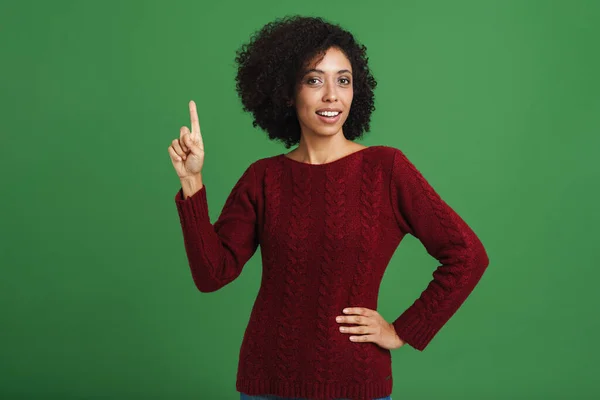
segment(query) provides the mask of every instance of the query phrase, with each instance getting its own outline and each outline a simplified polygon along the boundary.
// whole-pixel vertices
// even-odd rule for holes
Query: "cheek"
[[[353,90],[349,90],[347,96],[346,95],[346,100],[347,104],[350,104],[352,102],[353,98]]]
[[[298,117],[306,123],[313,123],[314,121],[313,117],[314,113],[311,108],[307,107],[302,109]]]
[[[299,115],[300,116],[306,119],[307,118],[311,116],[314,112],[318,104],[318,98],[317,100],[304,97],[304,98],[298,100],[298,106],[297,111]]]

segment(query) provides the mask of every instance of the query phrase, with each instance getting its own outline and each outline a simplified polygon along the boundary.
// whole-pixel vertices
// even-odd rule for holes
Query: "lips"
[[[328,117],[320,115],[316,113],[317,116],[320,121],[325,123],[328,124],[333,124],[337,122],[340,118],[341,116],[341,112],[339,112],[336,116],[332,117]]]
[[[343,111],[339,109],[329,108],[325,108],[317,110],[317,112],[329,111],[336,112],[341,112]]]
[[[317,110],[315,113],[319,115],[320,112],[334,112],[339,114],[337,115],[341,114],[342,111],[338,109],[319,109],[321,110]]]

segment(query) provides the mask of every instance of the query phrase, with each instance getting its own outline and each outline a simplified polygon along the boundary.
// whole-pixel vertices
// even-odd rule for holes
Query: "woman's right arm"
[[[247,261],[252,257],[258,246],[257,223],[256,182],[253,165],[249,166],[235,185],[228,197],[217,221],[212,225],[209,218],[206,191],[206,186],[196,181],[188,181],[188,188],[184,183],[177,194],[175,200],[180,220],[187,257],[192,276],[196,286],[202,292],[213,292],[223,287],[238,277]],[[186,191],[193,194],[187,197]]]
[[[258,246],[257,223],[256,181],[253,164],[248,167],[236,184],[227,199],[218,220],[212,225],[210,221],[206,193],[206,187],[203,183],[201,171],[204,161],[204,147],[195,103],[191,100],[189,104],[192,131],[185,126],[180,129],[180,139],[174,139],[168,149],[173,165],[181,182],[181,188],[175,196],[175,201],[179,214],[187,256],[193,279],[198,289],[203,292],[214,292],[238,277],[244,265],[255,252]]]

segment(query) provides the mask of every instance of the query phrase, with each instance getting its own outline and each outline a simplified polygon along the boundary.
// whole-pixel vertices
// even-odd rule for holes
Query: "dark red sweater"
[[[414,348],[422,351],[462,304],[480,279],[489,262],[485,249],[476,235],[448,204],[444,202],[401,150],[387,146],[371,146],[327,164],[308,164],[293,160],[282,154],[258,160],[249,166],[231,191],[216,223],[210,224],[205,186],[186,200],[181,189],[175,198],[191,273],[197,288],[203,292],[216,291],[235,279],[260,244],[263,269],[261,285],[241,344],[236,389],[251,395],[268,394],[316,399],[348,398],[366,400],[390,395],[392,390],[391,352],[371,342],[351,342],[348,333],[341,333],[335,319],[345,307],[365,307],[377,310],[379,287],[388,263],[405,234],[409,233],[421,241],[429,254],[440,261],[431,281],[420,297],[392,322],[398,336]]]

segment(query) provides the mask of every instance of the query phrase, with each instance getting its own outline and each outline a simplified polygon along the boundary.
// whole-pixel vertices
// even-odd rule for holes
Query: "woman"
[[[480,279],[489,262],[484,247],[469,226],[446,204],[402,152],[390,146],[363,146],[353,142],[369,129],[376,83],[368,67],[365,47],[357,43],[350,33],[319,18],[293,16],[277,20],[264,26],[237,54],[237,90],[245,110],[253,113],[253,126],[260,126],[272,139],[282,141],[287,148],[299,144],[292,152],[256,160],[247,168],[230,193],[217,221],[211,225],[202,174],[204,148],[195,103],[190,101],[191,131],[183,126],[168,150],[182,185],[175,198],[193,280],[201,292],[214,292],[234,280],[260,244],[263,267],[262,281],[241,346],[236,387],[243,399],[392,399],[391,351],[407,343],[422,352],[434,336],[458,309]],[[390,324],[376,311],[379,286],[388,263],[401,240],[408,233],[418,238],[432,256],[442,263],[433,274],[434,279],[409,308]]]

